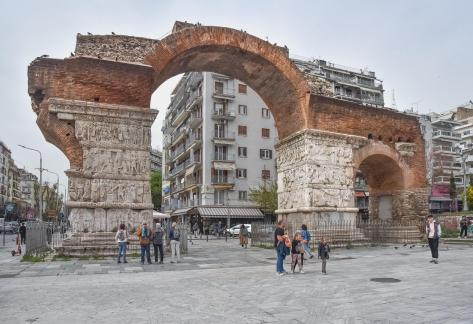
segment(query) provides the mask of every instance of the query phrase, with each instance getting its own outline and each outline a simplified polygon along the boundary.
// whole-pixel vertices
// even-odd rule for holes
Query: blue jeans
[[[123,260],[126,261],[126,257],[127,243],[125,242],[120,242],[119,245],[118,257],[118,261],[120,261],[120,257],[123,256]]]
[[[305,252],[308,253],[309,256],[313,256],[313,253],[311,251],[308,243],[304,243],[303,246]]]
[[[277,257],[276,270],[278,273],[283,273],[285,272],[283,263],[285,258],[284,249],[284,247],[282,246],[278,246],[277,250],[276,248],[277,253]],[[278,245],[284,245],[284,242],[282,242]]]
[[[141,245],[141,263],[144,263],[145,259],[145,254],[148,263],[151,263],[150,250],[150,245],[148,244],[146,245]]]

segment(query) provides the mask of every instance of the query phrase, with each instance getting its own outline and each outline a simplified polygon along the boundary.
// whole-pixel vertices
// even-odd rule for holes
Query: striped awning
[[[171,216],[176,216],[185,214],[191,209],[193,208],[191,207],[192,208],[188,208],[178,209],[171,213]]]
[[[228,217],[233,218],[264,218],[264,216],[260,209],[253,207],[198,207],[197,210],[201,217],[208,218],[224,218]]]

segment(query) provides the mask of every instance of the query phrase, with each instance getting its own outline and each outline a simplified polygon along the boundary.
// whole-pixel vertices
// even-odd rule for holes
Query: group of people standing
[[[150,228],[146,222],[143,222],[136,231],[139,241],[141,249],[141,264],[143,265],[146,259],[148,264],[151,264],[151,252],[150,250],[151,244],[153,245],[155,262],[156,263],[163,264],[164,258],[164,254],[165,232],[160,223],[156,223],[154,230]],[[169,232],[169,238],[171,250],[171,263],[180,262],[180,237],[181,239],[180,231],[176,223],[173,223]],[[119,247],[117,263],[121,263],[121,258],[123,258],[123,263],[128,263],[126,259],[126,253],[129,242],[129,234],[126,228],[125,224],[121,224],[115,236],[117,242]]]
[[[310,248],[311,235],[304,223],[301,227],[301,230],[296,232],[292,240],[289,237],[285,232],[286,223],[282,220],[277,222],[277,227],[274,234],[275,239],[274,244],[277,256],[276,269],[277,274],[281,276],[289,273],[284,268],[284,260],[287,255],[291,254],[291,272],[294,273],[297,265],[299,272],[304,274],[303,267],[306,254],[311,260],[314,256]],[[330,247],[323,237],[322,238],[318,246],[318,256],[322,261],[322,273],[327,275],[326,268],[327,259],[329,259]]]

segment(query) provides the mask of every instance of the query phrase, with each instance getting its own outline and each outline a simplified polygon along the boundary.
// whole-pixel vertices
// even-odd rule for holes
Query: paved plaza
[[[439,265],[430,264],[428,247],[378,247],[334,250],[328,266],[328,276],[321,275],[319,261],[310,260],[305,266],[306,274],[293,274],[280,277],[275,274],[275,256],[273,250],[257,248],[242,249],[235,240],[215,240],[207,242],[198,240],[190,247],[190,252],[180,264],[171,264],[166,259],[164,265],[140,265],[137,259],[131,259],[130,263],[118,265],[113,259],[57,261],[34,263],[19,262],[18,257],[8,256],[7,249],[1,249],[0,272],[0,312],[3,323],[256,323],[473,323],[473,277],[471,273],[473,248],[458,246],[441,248]],[[393,278],[401,281],[396,283],[374,282],[371,278]],[[291,266],[286,262],[286,270]]]

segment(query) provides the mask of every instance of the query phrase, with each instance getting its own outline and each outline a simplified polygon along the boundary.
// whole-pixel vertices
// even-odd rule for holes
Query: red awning
[[[355,197],[359,198],[363,198],[365,197],[365,193],[364,192],[356,191],[355,193]]]

